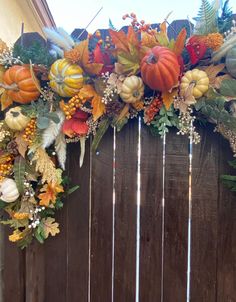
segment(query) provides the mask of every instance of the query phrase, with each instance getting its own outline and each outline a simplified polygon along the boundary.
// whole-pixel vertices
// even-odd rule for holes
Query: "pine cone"
[[[18,146],[16,142],[13,140],[14,141],[10,141],[7,145],[7,151],[14,156],[17,156],[19,154],[18,150]]]
[[[111,118],[119,114],[123,107],[124,106],[120,101],[116,100],[115,101],[109,102],[105,105],[106,107],[106,114],[109,116],[107,117],[111,117]]]

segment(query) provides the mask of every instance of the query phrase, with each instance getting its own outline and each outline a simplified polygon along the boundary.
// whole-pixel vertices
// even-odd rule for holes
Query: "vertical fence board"
[[[4,231],[5,229],[3,225],[0,225],[0,302],[3,302],[3,297],[4,281],[4,274],[3,276],[4,268],[4,248],[3,250],[4,242]]]
[[[140,301],[160,301],[161,296],[162,256],[162,186],[163,142],[160,137],[154,137],[150,134],[150,130],[146,127],[142,127],[141,136],[141,209],[140,222],[141,226],[140,261]]]
[[[219,206],[218,215],[219,219],[218,226],[218,259],[217,282],[217,301],[232,302],[236,302],[236,192],[232,192],[219,181]],[[230,168],[227,162],[227,160],[233,159],[231,150],[230,150],[228,142],[221,137],[220,154],[220,164],[219,175],[228,174],[235,175],[235,170]]]
[[[26,283],[25,281],[26,289],[26,298],[25,302],[42,302],[46,301],[47,294],[45,291],[45,278],[44,247],[39,243],[35,241],[27,248],[26,253]]]
[[[138,139],[138,124],[136,120],[128,125],[126,125],[122,132],[117,134],[116,147],[116,177],[115,182],[116,198],[115,221],[115,268],[114,291],[114,301],[117,302],[124,301],[135,302],[135,287],[136,265],[136,228],[137,198],[137,161]]]
[[[58,302],[63,302],[67,301],[68,286],[67,271],[67,244],[68,246],[67,229],[68,224],[67,215],[68,205],[69,201],[65,201],[63,209],[59,211],[56,215],[56,220],[60,226],[60,232],[57,236],[48,238],[44,244],[45,252],[45,302],[51,302],[56,300]]]
[[[5,230],[4,255],[4,260],[3,277],[4,281],[3,288],[3,301],[6,302],[10,301],[25,302],[25,251],[20,250],[14,243],[8,241],[8,236],[12,231],[8,229],[7,225]]]
[[[219,135],[213,133],[213,128],[199,130],[201,137],[201,143],[193,146],[192,192],[192,234],[191,257],[191,302],[215,302],[216,298],[216,276],[217,254],[217,211],[218,207],[217,203],[218,197],[218,165],[219,157],[218,155]]]
[[[79,168],[79,161],[80,151],[79,144],[73,144],[69,145],[68,152],[69,153],[68,168],[69,176],[71,181],[71,185],[80,185],[79,189],[73,193],[68,198],[68,249],[68,301],[73,301],[88,302],[88,277],[89,243],[89,209],[90,187],[90,155],[89,140],[86,144],[86,151],[83,166]]]
[[[175,131],[172,130],[166,137],[166,156],[165,179],[165,225],[164,270],[164,302],[182,302],[186,300],[187,268],[187,255],[188,207],[188,197],[189,183],[188,179],[189,167],[188,138],[177,135]]]
[[[92,154],[92,186],[91,199],[92,197],[91,206],[92,215],[91,228],[91,302],[111,302],[112,276],[112,205],[113,183],[113,132],[111,128],[103,138],[96,154]]]

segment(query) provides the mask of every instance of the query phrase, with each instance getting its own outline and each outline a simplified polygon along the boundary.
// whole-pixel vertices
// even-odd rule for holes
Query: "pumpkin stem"
[[[18,85],[15,83],[14,83],[10,85],[5,84],[1,83],[0,82],[0,87],[1,87],[7,90],[11,90],[18,91]]]
[[[159,61],[158,60],[154,54],[152,53],[151,53],[147,60],[147,63],[150,64],[155,64]]]

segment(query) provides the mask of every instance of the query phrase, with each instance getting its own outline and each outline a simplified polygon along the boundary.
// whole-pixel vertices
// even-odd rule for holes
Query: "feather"
[[[44,28],[44,32],[48,40],[49,40],[53,43],[60,47],[64,50],[70,50],[71,48],[70,44],[67,41],[64,37],[59,34],[56,30],[48,28]]]
[[[60,133],[57,137],[55,141],[55,152],[56,150],[58,160],[60,165],[63,170],[65,170],[66,154],[66,144],[65,135],[62,133]]]
[[[84,136],[80,138],[80,167],[82,167],[84,159],[85,153],[85,145],[86,137]]]
[[[51,48],[56,54],[57,55],[60,57],[64,57],[64,52],[61,48],[54,44],[53,45],[52,43]]]
[[[61,110],[57,110],[56,113],[58,116],[60,120],[60,122],[58,123],[56,123],[51,120],[49,124],[49,127],[43,132],[42,139],[42,147],[45,148],[49,147],[56,139],[60,132],[62,124],[65,118],[64,114]]]
[[[57,32],[63,37],[64,37],[64,38],[71,47],[72,49],[75,45],[75,43],[71,36],[62,28],[58,27],[60,28],[57,28]]]

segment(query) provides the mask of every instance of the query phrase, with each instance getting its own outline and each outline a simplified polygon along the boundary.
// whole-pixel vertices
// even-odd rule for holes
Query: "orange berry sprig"
[[[153,29],[151,29],[151,25],[147,23],[147,25],[144,20],[139,21],[138,22],[137,17],[135,13],[130,13],[132,14],[125,14],[122,18],[123,20],[127,20],[125,19],[130,18],[131,20],[131,26],[136,30],[139,32],[143,31],[144,32],[149,32]]]
[[[8,155],[5,159],[4,157],[4,163],[3,161],[0,165],[0,182],[2,182],[6,176],[10,175],[13,168],[13,163],[12,165],[13,157],[12,155]]]
[[[64,101],[60,102],[60,107],[64,113],[66,118],[67,119],[71,119],[72,117],[75,113],[77,109],[81,107],[82,103],[82,102],[81,98],[77,95],[75,95],[67,102],[69,103],[64,103]]]
[[[36,125],[36,119],[34,118],[33,117],[27,125],[25,129],[24,128],[23,138],[27,143],[32,144],[34,137],[35,139],[36,130],[37,126]]]
[[[160,110],[163,105],[163,101],[156,97],[155,97],[149,105],[145,108],[144,115],[144,121],[146,124],[150,124],[150,123],[154,118],[155,116]]]

